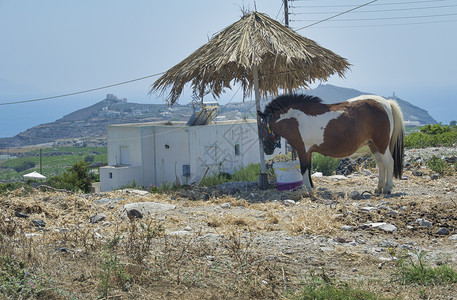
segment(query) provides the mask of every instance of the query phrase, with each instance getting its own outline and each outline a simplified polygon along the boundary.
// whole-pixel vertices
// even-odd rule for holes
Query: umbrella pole
[[[260,159],[261,173],[259,177],[259,188],[262,190],[266,190],[268,187],[268,180],[266,172],[265,160],[264,153],[263,145],[261,139],[261,130],[260,123],[261,125],[261,120],[259,115],[257,115],[258,136],[259,140],[259,149]],[[258,69],[256,64],[253,68],[253,73],[254,87],[256,107],[256,111],[260,111],[260,97],[259,86]]]

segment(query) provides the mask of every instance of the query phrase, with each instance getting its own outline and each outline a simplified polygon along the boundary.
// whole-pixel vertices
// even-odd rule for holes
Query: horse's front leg
[[[313,195],[313,185],[311,177],[311,160],[312,154],[310,153],[306,153],[303,155],[299,155],[301,173],[303,177],[303,187],[312,197]]]

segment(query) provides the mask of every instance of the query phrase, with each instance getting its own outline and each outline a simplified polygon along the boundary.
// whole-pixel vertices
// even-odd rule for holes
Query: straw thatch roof
[[[191,82],[194,90],[198,95],[203,96],[209,89],[217,98],[225,88],[230,88],[230,83],[240,83],[246,95],[252,92],[254,83],[252,68],[257,65],[259,76],[259,88],[261,96],[277,95],[279,89],[289,92],[305,87],[316,80],[326,80],[330,75],[337,74],[342,77],[350,65],[347,60],[320,46],[315,42],[300,35],[262,13],[254,12],[243,16],[240,20],[215,35],[212,39],[181,62],[170,69],[152,85],[150,93],[157,90],[163,92],[171,86],[171,90],[168,99],[171,104],[175,103],[180,95],[186,83]]]

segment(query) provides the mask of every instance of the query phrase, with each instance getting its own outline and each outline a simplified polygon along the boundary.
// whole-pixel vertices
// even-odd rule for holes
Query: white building
[[[137,186],[160,186],[165,183],[172,184],[187,184],[198,183],[206,173],[207,176],[221,172],[233,173],[237,169],[253,163],[259,163],[259,146],[256,120],[223,121],[216,124],[197,126],[188,126],[183,122],[174,122],[170,125],[160,122],[113,125],[108,126],[108,166],[100,168],[101,191],[109,191],[135,182]],[[276,149],[274,155],[284,152],[284,148]]]

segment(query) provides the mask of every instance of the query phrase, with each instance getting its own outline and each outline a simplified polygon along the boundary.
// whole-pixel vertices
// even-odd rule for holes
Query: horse
[[[257,111],[260,118],[259,130],[264,152],[270,156],[282,137],[296,150],[300,163],[300,167],[304,186],[312,195],[311,163],[312,153],[316,152],[334,158],[344,158],[351,155],[364,145],[368,145],[374,157],[379,170],[378,186],[375,190],[376,194],[390,194],[393,186],[393,176],[400,179],[403,171],[404,141],[405,132],[402,112],[397,102],[391,99],[387,100],[379,96],[373,95],[364,95],[334,104],[324,104],[320,98],[308,95],[289,94],[277,97],[266,106],[263,112]]]

